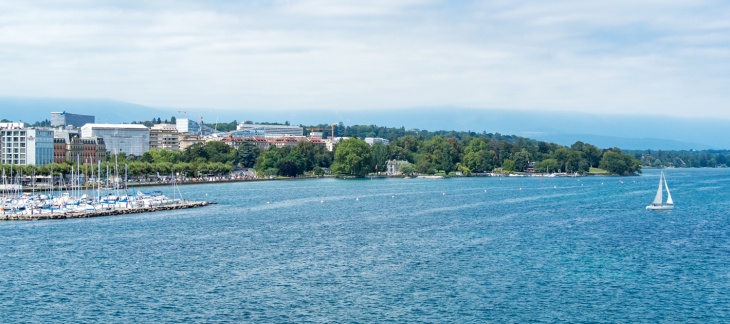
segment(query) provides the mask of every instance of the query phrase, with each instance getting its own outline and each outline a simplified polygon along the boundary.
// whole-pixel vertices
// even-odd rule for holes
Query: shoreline
[[[332,175],[282,178],[257,178],[235,179],[208,180],[190,181],[182,181],[170,182],[166,181],[154,182],[127,182],[127,188],[132,189],[136,187],[149,187],[179,185],[213,184],[230,183],[253,182],[276,181],[295,181],[325,179],[385,179],[392,178],[396,179],[401,178],[437,178],[441,179],[460,178],[468,178],[503,177],[507,178],[514,177],[556,177],[560,178],[573,177],[623,177],[640,176],[640,174],[627,175],[601,174],[565,175],[566,174],[554,175],[549,175],[534,173],[491,173],[487,174],[476,174],[469,176],[451,176],[445,175],[437,176],[433,175],[415,176],[395,175],[397,176],[381,175],[355,176],[336,176]],[[23,192],[42,191],[50,189],[48,185],[32,187],[28,186],[22,186]],[[62,190],[68,190],[77,189],[77,187],[68,186],[64,186]],[[82,186],[82,190],[97,190],[93,185],[86,188]],[[57,185],[54,189],[58,189]],[[109,190],[104,188],[101,190]]]

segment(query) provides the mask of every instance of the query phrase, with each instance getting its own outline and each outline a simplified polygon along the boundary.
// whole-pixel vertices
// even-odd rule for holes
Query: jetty
[[[4,210],[0,214],[0,220],[11,221],[15,220],[20,221],[46,220],[59,219],[88,218],[94,217],[113,216],[142,213],[186,209],[203,207],[218,203],[205,201],[182,201],[169,204],[149,206],[122,208],[100,210],[74,211],[54,212],[56,213],[44,212],[32,212],[27,210],[22,212],[15,212]]]

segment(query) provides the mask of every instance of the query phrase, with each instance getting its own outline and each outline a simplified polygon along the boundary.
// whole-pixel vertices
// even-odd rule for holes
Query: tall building
[[[53,131],[49,129],[45,129],[25,128],[22,123],[0,123],[0,164],[33,165],[40,166],[53,163],[54,159],[53,152],[54,145],[53,138]]]
[[[176,128],[179,133],[185,133],[200,134],[200,124],[197,122],[187,118],[177,118],[176,121]]]
[[[113,154],[124,153],[128,155],[140,156],[149,150],[150,136],[150,129],[143,125],[133,124],[87,124],[81,127],[81,138],[102,137],[106,146],[106,150]]]
[[[95,116],[67,113],[65,111],[61,112],[51,112],[51,126],[55,127],[62,126],[68,126],[70,125],[78,128],[88,123],[95,123]]]
[[[178,131],[175,124],[156,124],[151,127],[150,132],[150,149],[163,149],[179,151],[180,149],[180,142],[178,136]]]

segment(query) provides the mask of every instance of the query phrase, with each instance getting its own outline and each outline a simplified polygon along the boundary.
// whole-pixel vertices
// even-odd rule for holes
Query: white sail
[[[645,208],[648,210],[673,210],[673,201],[667,185],[666,177],[664,175],[661,171],[660,175],[658,187],[656,195],[653,202]],[[667,190],[667,194],[668,198],[666,204],[662,203],[663,198],[662,189],[662,185]]]
[[[661,205],[662,203],[663,198],[662,191],[662,185],[663,173],[661,173],[660,176],[659,180],[659,184],[657,192],[655,197],[652,203],[654,205]]]
[[[668,198],[666,204],[669,205],[673,205],[673,201],[666,181],[666,177],[664,177],[664,185],[666,189]]]

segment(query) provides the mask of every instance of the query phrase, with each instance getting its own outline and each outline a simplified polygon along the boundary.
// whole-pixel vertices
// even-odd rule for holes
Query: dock
[[[187,201],[170,204],[151,206],[112,209],[106,210],[74,211],[70,211],[53,213],[16,213],[5,211],[0,217],[0,221],[26,221],[43,220],[62,219],[85,218],[122,215],[153,212],[175,210],[204,207],[213,204],[217,202],[199,201]]]

